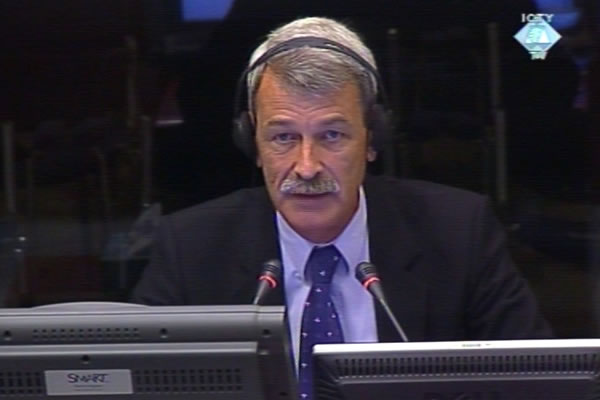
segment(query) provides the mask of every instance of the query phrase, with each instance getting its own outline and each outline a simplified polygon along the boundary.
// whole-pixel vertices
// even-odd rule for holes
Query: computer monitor
[[[168,400],[209,399],[237,400],[248,399],[277,400],[296,400],[296,381],[290,354],[287,327],[282,306],[171,306],[155,307],[118,303],[71,303],[25,309],[0,309],[0,399],[22,400],[55,399],[87,400],[154,399]]]
[[[154,61],[163,60],[175,61],[180,60],[196,59],[202,54],[202,50],[216,28],[227,18],[234,5],[235,1],[231,0],[142,0],[138,2],[141,11],[142,33],[142,38],[140,50],[142,55]]]
[[[388,343],[321,345],[314,346],[315,399],[360,400],[366,399],[387,400],[584,400],[599,399],[598,375],[600,371],[600,339],[567,339],[563,340],[531,340],[472,342]]]

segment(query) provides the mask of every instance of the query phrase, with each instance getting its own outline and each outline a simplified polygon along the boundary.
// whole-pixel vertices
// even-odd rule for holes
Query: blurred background
[[[0,232],[0,306],[19,307],[82,300],[124,301],[146,264],[153,231],[160,215],[245,187],[261,184],[260,172],[234,147],[230,136],[235,84],[251,52],[273,28],[300,16],[326,16],[341,19],[360,32],[374,52],[398,122],[393,135],[371,172],[434,181],[488,194],[506,227],[513,256],[539,298],[541,308],[560,337],[594,337],[600,334],[600,5],[597,0],[423,0],[331,0],[327,1],[211,0],[3,0],[0,5],[0,121],[2,125],[2,177]],[[551,25],[563,36],[542,60],[535,60],[513,37],[524,25],[521,14],[554,13]]]

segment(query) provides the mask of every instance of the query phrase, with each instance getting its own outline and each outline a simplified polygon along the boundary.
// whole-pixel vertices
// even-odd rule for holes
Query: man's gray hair
[[[304,47],[299,47],[277,54],[249,73],[247,77],[248,103],[248,109],[251,114],[255,112],[254,100],[263,72],[267,66],[286,87],[302,94],[324,95],[339,90],[349,82],[357,82],[364,108],[374,102],[377,95],[377,80],[372,74],[351,57],[336,51],[318,48]],[[328,18],[316,17],[308,17],[293,21],[271,32],[263,43],[255,49],[249,60],[249,67],[262,55],[267,51],[280,43],[299,37],[310,36],[320,37],[337,42],[353,50],[375,69],[377,68],[373,55],[356,33],[340,22]]]

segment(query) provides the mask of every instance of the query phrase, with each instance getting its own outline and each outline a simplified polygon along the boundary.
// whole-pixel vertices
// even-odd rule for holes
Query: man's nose
[[[308,139],[309,140],[303,140],[299,146],[296,164],[294,170],[299,177],[306,180],[313,179],[318,173],[322,171],[322,164],[318,155],[318,150],[312,140]]]

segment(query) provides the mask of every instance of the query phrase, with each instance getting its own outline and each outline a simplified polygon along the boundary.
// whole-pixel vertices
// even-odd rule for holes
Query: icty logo
[[[522,22],[528,22],[513,36],[531,55],[532,60],[540,59],[541,60],[545,59],[549,49],[560,40],[561,36],[550,24],[554,14],[522,14]]]

